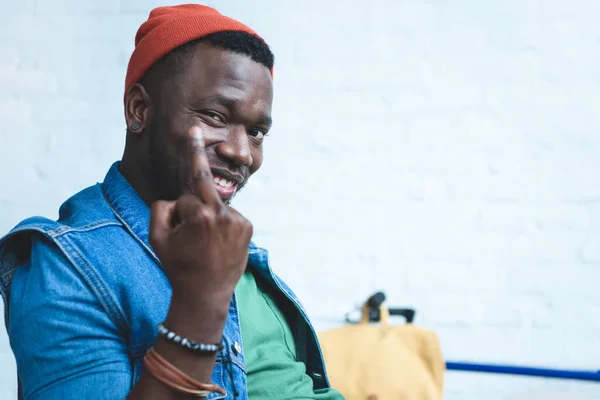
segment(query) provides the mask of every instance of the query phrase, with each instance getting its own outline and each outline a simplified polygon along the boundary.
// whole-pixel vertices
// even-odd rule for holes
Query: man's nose
[[[231,162],[237,166],[245,166],[250,167],[253,161],[250,149],[250,140],[244,128],[239,127],[231,130],[228,135],[216,148],[217,154],[221,157],[231,161]]]

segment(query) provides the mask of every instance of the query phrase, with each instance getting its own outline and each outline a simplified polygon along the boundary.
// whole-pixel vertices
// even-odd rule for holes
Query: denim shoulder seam
[[[124,317],[121,316],[118,309],[110,299],[108,295],[102,297],[102,293],[108,293],[97,277],[93,280],[94,272],[86,274],[70,255],[65,246],[70,247],[65,238],[65,234],[69,232],[85,232],[109,226],[122,226],[118,221],[102,220],[98,221],[78,227],[72,227],[61,225],[57,221],[46,220],[44,221],[18,226],[6,235],[0,239],[0,248],[11,239],[19,235],[28,235],[30,236],[41,235],[49,239],[56,244],[84,280],[90,287],[92,291],[117,326],[123,327]],[[8,326],[9,310],[8,306],[10,291],[10,282],[14,273],[15,268],[9,268],[0,270],[0,292],[4,305],[4,313],[5,325]]]
[[[86,232],[108,226],[121,226],[121,223],[117,221],[105,220],[100,220],[81,226],[76,226],[76,227],[65,225],[61,225],[55,228],[42,230],[50,237],[53,238],[57,238],[62,235],[71,232]]]

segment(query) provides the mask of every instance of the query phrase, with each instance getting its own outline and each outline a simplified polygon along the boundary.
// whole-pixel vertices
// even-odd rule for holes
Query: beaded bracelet
[[[186,349],[191,351],[195,353],[216,353],[222,350],[225,346],[221,343],[217,344],[206,344],[198,343],[192,340],[182,337],[174,332],[169,330],[162,323],[158,325],[158,335],[175,344]]]

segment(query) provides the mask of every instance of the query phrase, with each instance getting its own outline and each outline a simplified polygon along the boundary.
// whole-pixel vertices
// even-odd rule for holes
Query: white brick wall
[[[271,249],[274,267],[295,287],[321,330],[332,326],[345,310],[379,288],[387,291],[390,305],[416,307],[418,323],[439,332],[446,358],[600,370],[600,134],[600,24],[600,2],[592,0],[504,0],[375,0],[364,2],[301,0],[209,1],[225,13],[245,21],[264,35],[276,52],[275,128],[267,143],[265,167],[235,204],[255,223],[257,242]],[[121,100],[126,65],[136,29],[153,6],[174,2],[151,0],[0,0],[0,147],[0,231],[5,232],[22,218],[35,214],[55,217],[59,204],[77,190],[102,179],[110,163],[120,157],[125,138]],[[448,373],[446,399],[502,399],[526,393],[576,392],[587,398],[600,398],[600,386],[538,379]],[[4,331],[0,337],[0,398],[14,398],[14,363]]]

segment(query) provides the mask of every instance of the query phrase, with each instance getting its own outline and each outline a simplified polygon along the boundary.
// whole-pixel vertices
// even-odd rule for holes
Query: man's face
[[[173,201],[185,193],[193,193],[193,178],[191,174],[191,153],[186,135],[193,125],[200,126],[204,136],[207,154],[215,180],[215,185],[223,201],[228,202],[246,183],[249,177],[261,167],[263,160],[263,140],[271,125],[271,110],[273,94],[272,78],[269,69],[243,55],[202,43],[196,46],[195,54],[183,74],[168,77],[159,86],[158,93],[151,93],[151,117],[143,135],[149,135],[149,179],[156,198]]]

